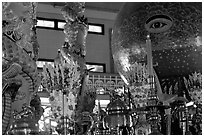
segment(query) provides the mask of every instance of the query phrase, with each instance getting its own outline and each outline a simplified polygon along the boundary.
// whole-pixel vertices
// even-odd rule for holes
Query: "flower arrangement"
[[[133,65],[128,68],[127,67],[127,71],[125,77],[127,77],[127,78],[129,85],[131,96],[132,94],[133,101],[136,107],[143,107],[147,105],[148,92],[150,91],[150,85],[148,83],[148,78],[149,76],[147,66],[146,64],[140,63],[135,62]]]
[[[77,89],[81,86],[80,79],[81,81],[80,76],[79,65],[75,62],[72,60],[65,60],[62,56],[57,64],[56,62],[53,68],[53,66],[49,64],[45,64],[42,75],[43,75],[42,81],[45,88],[49,91],[50,95],[49,99],[51,104],[53,115],[58,121],[62,115],[67,116],[68,116],[68,118],[73,120],[74,113],[76,104],[77,101],[76,101],[78,93],[77,94],[78,90]],[[61,107],[64,106],[64,108]]]
[[[80,87],[80,77],[79,66],[76,61],[75,63],[73,60],[66,60],[62,57],[59,64],[55,64],[54,68],[51,64],[48,64],[46,63],[43,68],[43,84],[45,88],[49,91],[51,91],[55,89],[63,90],[63,93],[65,90],[67,96],[68,94],[72,89]]]
[[[184,76],[184,81],[185,85],[189,92],[189,94],[190,94],[193,101],[198,104],[202,104],[202,74],[200,73],[194,72],[196,73],[194,73],[190,75],[189,76],[188,81]]]
[[[49,100],[51,104],[52,111],[53,117],[57,120],[55,121],[61,120],[59,119],[63,116],[63,112],[64,114],[64,115],[68,117],[69,120],[73,120],[74,118],[74,114],[76,103],[76,98],[73,94],[73,93],[70,92],[68,95],[64,96],[63,95],[62,91],[53,90],[53,91],[50,95]],[[64,109],[64,113],[63,110],[63,108]],[[64,108],[63,107],[64,104]]]
[[[147,66],[146,65],[142,63],[137,63],[137,62],[135,63],[131,66],[127,68],[126,67],[127,71],[125,73],[124,71],[124,76],[126,79],[130,87],[131,86],[142,86],[148,84],[147,80],[149,75],[148,74]]]

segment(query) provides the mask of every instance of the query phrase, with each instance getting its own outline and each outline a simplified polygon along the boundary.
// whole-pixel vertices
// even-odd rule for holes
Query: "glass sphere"
[[[114,61],[118,71],[121,76],[126,84],[131,84],[135,78],[139,77],[138,73],[144,74],[146,67],[144,67],[147,62],[147,51],[146,44],[147,36],[149,36],[151,41],[153,61],[153,65],[156,72],[159,78],[165,78],[177,76],[183,76],[188,75],[194,72],[201,72],[202,68],[202,41],[201,43],[202,35],[202,2],[193,3],[185,2],[186,3],[170,2],[146,2],[142,3],[136,2],[133,3],[129,2],[124,4],[124,5],[120,12],[119,12],[114,25],[112,39],[112,52]],[[131,76],[136,74],[137,72],[136,76]],[[145,79],[145,76],[141,77]]]

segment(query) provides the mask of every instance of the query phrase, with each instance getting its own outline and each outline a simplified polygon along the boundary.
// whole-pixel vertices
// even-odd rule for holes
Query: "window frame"
[[[102,73],[106,73],[106,64],[104,63],[98,63],[90,62],[86,62],[87,65],[91,65],[102,66],[103,68],[103,72],[95,71],[90,71],[93,72]]]
[[[38,20],[53,21],[54,23],[54,27],[47,27],[43,26],[45,27],[41,26],[37,26],[36,24],[36,28],[43,29],[60,30],[63,31],[64,29],[63,28],[59,28],[58,25],[59,22],[66,23],[66,21],[65,20],[57,19],[45,18],[41,17],[37,17],[37,21]],[[96,32],[88,31],[88,34],[92,34],[103,35],[105,34],[105,29],[104,24],[92,23],[88,23],[88,25],[97,26],[97,27],[101,27],[101,32]]]
[[[101,27],[101,31],[103,32],[94,32],[88,31],[88,33],[93,34],[104,35],[105,33],[104,24],[90,23],[88,23],[88,25],[97,26],[97,27]]]
[[[36,25],[36,28],[45,29],[47,29],[56,30],[57,28],[56,24],[57,20],[53,19],[46,18],[38,17],[37,16],[37,21],[40,20],[49,21],[53,21],[54,23],[54,27],[51,27],[39,26]]]

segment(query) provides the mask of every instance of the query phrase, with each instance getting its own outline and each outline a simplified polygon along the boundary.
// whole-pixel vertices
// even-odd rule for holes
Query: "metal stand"
[[[192,133],[189,131],[188,118],[188,108],[186,107],[186,103],[184,102],[179,102],[179,107],[178,111],[179,115],[179,125],[182,130],[182,134],[185,135],[189,135]]]
[[[149,111],[150,116],[148,120],[151,126],[151,131],[150,135],[163,135],[159,132],[158,128],[158,124],[160,120],[159,119],[158,108],[159,106],[157,104],[158,100],[157,95],[154,88],[154,76],[151,76],[150,74],[149,79],[150,91],[147,104],[147,108]]]

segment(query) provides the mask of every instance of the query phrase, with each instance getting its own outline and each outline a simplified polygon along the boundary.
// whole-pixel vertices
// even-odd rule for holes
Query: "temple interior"
[[[202,135],[202,2],[77,2],[2,2],[2,127],[2,135]]]

